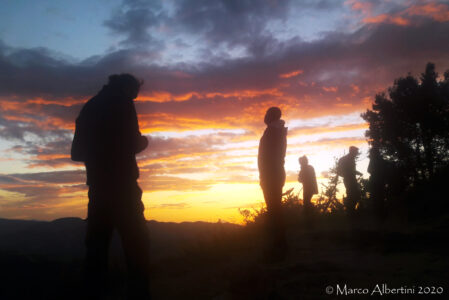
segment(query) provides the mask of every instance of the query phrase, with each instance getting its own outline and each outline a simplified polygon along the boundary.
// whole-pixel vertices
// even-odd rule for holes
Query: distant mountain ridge
[[[15,253],[21,255],[35,255],[48,257],[52,259],[83,259],[85,250],[84,241],[86,226],[86,221],[80,218],[72,217],[68,217],[47,221],[5,219],[0,219],[0,253]],[[177,223],[169,222],[159,222],[151,220],[147,222],[150,233],[151,245],[151,251],[153,257],[176,255],[177,252],[181,251],[185,244],[192,243],[202,239],[206,239],[215,235],[235,230],[242,226],[228,223],[188,222]],[[112,241],[112,253],[119,253],[120,241],[117,234],[115,234]]]

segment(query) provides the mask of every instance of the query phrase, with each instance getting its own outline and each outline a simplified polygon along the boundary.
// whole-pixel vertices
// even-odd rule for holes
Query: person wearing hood
[[[76,121],[75,134],[72,144],[71,157],[74,161],[84,162],[86,169],[89,201],[87,215],[86,250],[86,271],[87,299],[98,299],[108,294],[108,252],[113,230],[117,230],[121,238],[127,263],[129,280],[128,289],[129,299],[149,299],[149,238],[144,213],[144,206],[141,200],[142,191],[137,183],[139,173],[135,155],[147,147],[149,141],[140,133],[137,116],[133,100],[137,97],[140,87],[142,83],[130,74],[109,75],[108,84],[103,87],[100,92],[88,101],[83,107]]]
[[[284,122],[281,118],[281,110],[277,107],[270,107],[265,114],[264,122],[267,126],[260,140],[258,155],[258,165],[260,182],[267,208],[269,233],[271,241],[271,250],[274,255],[283,255],[286,249],[285,231],[283,222],[282,209],[282,191],[285,181],[286,174],[284,168],[284,162],[286,151],[287,142],[286,138],[287,134],[287,129]]]
[[[310,213],[313,206],[311,202],[313,195],[318,193],[318,188],[315,171],[313,167],[308,163],[308,159],[305,155],[299,158],[299,162],[301,167],[301,169],[298,175],[298,180],[303,186],[303,196],[304,210],[306,213]]]

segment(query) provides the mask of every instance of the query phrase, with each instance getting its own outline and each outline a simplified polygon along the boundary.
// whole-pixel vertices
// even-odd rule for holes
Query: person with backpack
[[[343,177],[343,180],[346,191],[347,196],[344,200],[344,205],[348,214],[351,216],[354,214],[356,205],[360,202],[361,197],[361,193],[358,182],[356,176],[363,174],[356,170],[356,159],[359,154],[359,149],[354,146],[350,146],[348,154],[340,158],[337,165],[337,175]]]
[[[109,75],[109,81],[99,92],[84,105],[76,121],[75,135],[72,143],[71,158],[75,161],[84,162],[86,169],[89,201],[87,215],[86,248],[86,271],[87,299],[103,299],[108,293],[108,253],[113,231],[117,230],[120,235],[126,259],[128,274],[128,299],[149,299],[149,235],[144,214],[144,206],[141,200],[142,191],[138,185],[137,181],[139,173],[135,155],[145,149],[148,144],[147,138],[141,135],[136,112],[133,100],[137,97],[140,87],[142,83],[130,74]]]
[[[311,199],[313,195],[318,193],[318,189],[316,177],[314,167],[308,164],[308,159],[305,155],[299,158],[299,162],[301,167],[301,169],[298,175],[298,180],[303,186],[303,195],[304,209],[306,213],[310,212],[311,208],[312,208]]]

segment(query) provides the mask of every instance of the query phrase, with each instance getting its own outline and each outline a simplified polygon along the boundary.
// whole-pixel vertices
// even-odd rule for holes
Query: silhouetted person
[[[370,173],[369,184],[368,186],[371,200],[372,207],[375,214],[379,219],[384,219],[386,212],[386,188],[387,180],[390,175],[389,169],[390,169],[386,161],[381,156],[378,148],[374,146],[370,149],[369,157],[370,159],[367,172]]]
[[[286,248],[285,231],[283,221],[281,202],[282,202],[282,191],[285,181],[284,159],[286,152],[286,141],[287,129],[283,120],[281,120],[281,110],[277,107],[272,107],[267,110],[264,121],[267,126],[260,140],[258,155],[258,164],[260,179],[260,183],[264,196],[267,207],[268,222],[268,226],[271,242],[270,240],[271,254],[274,256],[281,257],[285,254]]]
[[[338,175],[343,177],[343,180],[346,191],[347,196],[345,199],[344,204],[349,215],[352,216],[354,213],[356,204],[360,202],[361,196],[361,192],[357,180],[356,175],[363,175],[356,170],[356,159],[359,153],[359,149],[354,146],[350,146],[349,153],[341,158],[338,162],[338,167],[337,171]]]
[[[148,141],[140,132],[133,100],[137,97],[141,83],[134,76],[127,74],[109,75],[109,82],[101,91],[84,105],[76,121],[76,127],[74,139],[72,145],[72,160],[84,162],[86,167],[89,202],[88,211],[86,242],[87,249],[86,256],[87,283],[89,291],[89,297],[94,299],[105,295],[106,291],[108,268],[108,251],[111,238],[114,228],[119,232],[126,258],[128,270],[128,293],[129,299],[149,299],[148,281],[149,253],[149,237],[143,212],[144,208],[141,198],[142,192],[137,183],[139,173],[135,155],[147,147]]]
[[[304,208],[306,213],[310,212],[312,207],[311,200],[314,194],[318,194],[318,189],[316,177],[314,167],[308,164],[308,160],[306,156],[299,157],[299,161],[301,169],[298,175],[298,180],[303,186],[303,196]]]

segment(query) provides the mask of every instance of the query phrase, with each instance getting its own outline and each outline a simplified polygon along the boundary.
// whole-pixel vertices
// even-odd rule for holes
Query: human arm
[[[87,153],[86,136],[87,132],[86,131],[86,123],[81,114],[80,115],[76,120],[75,125],[75,131],[71,149],[71,160],[79,162],[85,162],[86,160]]]
[[[132,148],[134,155],[144,150],[148,145],[148,139],[142,135],[139,129],[138,119],[134,104],[132,101],[127,103],[127,115],[126,120],[127,126],[126,124],[127,129],[126,134],[129,144]]]
[[[298,174],[298,181],[301,183],[305,182],[304,181],[304,173],[302,169],[301,169],[299,173]]]
[[[148,139],[144,136],[140,135],[140,137],[139,136],[138,141],[136,149],[136,153],[140,153],[142,151],[147,148],[148,144]],[[138,133],[140,134],[140,132]]]
[[[311,165],[310,167],[311,171],[311,175],[313,191],[314,194],[318,194],[318,187],[315,171],[313,167]]]

